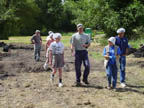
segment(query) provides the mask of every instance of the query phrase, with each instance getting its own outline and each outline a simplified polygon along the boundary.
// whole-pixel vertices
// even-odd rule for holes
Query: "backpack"
[[[104,67],[106,68],[108,64],[109,60],[110,59],[107,60],[106,58],[104,61]],[[119,59],[116,58],[116,63],[118,70],[120,68],[119,63]],[[105,45],[106,53],[106,54],[109,53],[109,48],[110,48],[108,44],[106,47]],[[115,45],[115,49],[114,50],[115,56],[117,56],[117,52],[118,46]]]

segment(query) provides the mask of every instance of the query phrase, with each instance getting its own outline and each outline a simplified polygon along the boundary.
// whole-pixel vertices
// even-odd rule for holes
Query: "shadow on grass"
[[[82,85],[78,86],[74,85],[71,87],[73,87],[86,88],[91,88],[100,89],[104,89],[104,87],[100,86],[92,85],[88,84],[90,85]]]
[[[6,73],[7,74],[0,75],[0,79],[3,80],[9,77],[15,77],[17,75],[12,74],[10,75]]]
[[[128,87],[133,88],[144,88],[144,86],[132,85],[127,84]]]
[[[116,92],[134,92],[139,94],[144,95],[144,91],[137,90],[129,87],[133,87],[132,85],[131,86],[128,86],[128,88],[118,88],[116,89]],[[78,87],[78,88],[95,88],[95,89],[105,89],[106,87],[102,87],[102,86],[96,86],[96,85],[80,85],[80,86],[76,86],[75,84],[74,86],[71,87]],[[143,88],[144,86],[138,86],[138,87],[136,86],[137,88]],[[134,87],[135,87],[135,86]]]
[[[129,88],[118,88],[116,92],[133,92],[144,95],[144,91],[140,91],[135,89]]]

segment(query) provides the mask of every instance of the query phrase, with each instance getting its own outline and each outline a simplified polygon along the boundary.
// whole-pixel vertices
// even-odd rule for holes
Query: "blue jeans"
[[[125,74],[126,60],[126,56],[120,56],[120,82],[123,83],[125,82]]]
[[[107,78],[109,87],[111,84],[111,79],[112,81],[112,87],[115,88],[116,88],[117,80],[117,72],[118,70],[116,64],[108,64],[106,68]]]
[[[40,58],[41,45],[34,45],[34,58],[37,62]]]
[[[88,80],[88,76],[90,71],[90,65],[88,57],[88,52],[85,50],[79,51],[81,50],[77,50],[75,54],[75,64],[76,78],[76,82],[80,82],[81,72],[81,68],[82,62],[83,62],[85,69],[83,75],[83,80],[86,81]]]

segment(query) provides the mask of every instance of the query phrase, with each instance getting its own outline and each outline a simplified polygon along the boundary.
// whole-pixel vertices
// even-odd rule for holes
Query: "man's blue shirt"
[[[119,47],[121,51],[121,55],[125,55],[126,53],[126,49],[129,48],[128,43],[128,39],[125,37],[121,38],[117,36],[116,37],[116,43],[115,43],[118,47],[119,45]]]

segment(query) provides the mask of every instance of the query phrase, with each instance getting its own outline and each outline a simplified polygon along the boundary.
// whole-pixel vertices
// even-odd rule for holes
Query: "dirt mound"
[[[0,53],[0,58],[2,59],[4,57],[10,56],[10,53]]]
[[[4,73],[4,64],[0,63],[0,70],[1,68],[0,73],[0,74]]]
[[[41,57],[41,61],[39,62],[35,62],[33,58],[33,45],[16,44],[11,44],[10,47],[11,45],[11,50],[8,52],[0,52],[0,63],[1,75],[2,73],[4,74],[6,73],[11,74],[15,74],[23,72],[41,72],[46,71],[43,68],[44,60],[45,62],[45,57]],[[52,69],[48,69],[49,72]],[[44,53],[43,51],[42,53]]]
[[[135,48],[134,56],[138,58],[143,57],[144,57],[144,45],[142,44],[140,44],[140,48],[136,49]]]
[[[39,64],[34,63],[36,64],[33,63],[33,65],[31,64],[30,66],[30,63],[28,63],[21,61],[2,61],[1,63],[0,61],[0,65],[1,73],[6,74],[4,73],[15,74],[23,72],[44,72],[45,70],[43,68],[43,63],[37,63]],[[51,67],[50,69],[49,67],[47,71],[51,71]]]
[[[14,45],[16,44],[11,44],[9,45],[11,49],[20,49],[33,50],[33,45],[32,44],[28,45],[24,44],[20,44]]]
[[[41,52],[41,57],[39,62],[35,62],[33,55],[33,46],[32,44],[28,45],[24,44],[11,44],[8,46],[11,46],[11,50],[8,52],[0,52],[0,64],[1,74],[5,74],[12,75],[10,74],[16,75],[17,73],[28,72],[28,73],[31,72],[37,72],[35,73],[42,72],[47,72],[45,71],[49,72],[52,71],[51,67],[50,67],[46,70],[44,70],[43,66],[45,62],[46,58],[45,57],[45,52],[43,48]],[[65,59],[66,57],[65,61],[64,72],[69,72],[74,70],[74,61],[73,59],[75,58],[71,57],[71,55],[67,47],[66,49],[66,52]]]
[[[8,52],[1,52],[0,55],[0,59],[1,73],[6,74],[4,73],[8,73],[9,75],[13,74],[16,75],[18,73],[29,72],[27,73],[33,72],[37,72],[35,73],[42,72],[46,72],[43,67],[44,64],[46,59],[45,56],[44,45],[41,53],[41,57],[39,62],[35,62],[33,54],[33,45],[31,44],[12,44],[8,45],[11,46],[11,50]],[[75,71],[74,64],[74,57],[70,55],[72,54],[67,46],[65,49],[65,65],[63,69],[64,72],[68,72]],[[91,61],[91,70],[94,71],[94,70],[97,71],[99,66],[96,67],[94,62],[96,61],[92,60]],[[50,66],[47,70],[47,72],[52,71]],[[104,71],[101,68],[99,69],[102,71]],[[83,66],[82,69],[83,71]],[[93,50],[92,48],[91,50]]]

